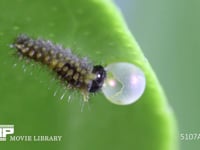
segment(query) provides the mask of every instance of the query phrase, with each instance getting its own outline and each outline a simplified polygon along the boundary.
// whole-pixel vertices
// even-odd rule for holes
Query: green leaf
[[[0,0],[0,59],[2,60],[0,66],[0,91],[1,95],[0,102],[1,107],[0,112],[0,124],[15,124],[15,134],[10,136],[29,135],[59,135],[63,136],[61,142],[38,142],[32,141],[20,142],[11,142],[9,135],[6,142],[1,142],[0,147],[7,150],[12,149],[65,149],[76,150],[80,149],[84,150],[93,149],[98,150],[102,149],[125,150],[133,149],[140,150],[173,150],[177,149],[177,133],[175,121],[172,111],[166,102],[166,98],[160,85],[146,58],[145,58],[135,40],[129,31],[120,14],[113,2],[108,0],[36,0],[32,1],[22,0],[12,0],[14,1]],[[102,93],[91,96],[90,100],[82,113],[80,103],[82,98],[74,92],[66,94],[65,100],[60,101],[59,97],[64,91],[59,83],[50,81],[53,77],[50,72],[43,68],[33,67],[27,64],[25,74],[22,66],[27,63],[14,58],[10,53],[15,50],[8,48],[15,37],[22,32],[32,37],[41,37],[63,45],[72,49],[77,54],[81,56],[87,56],[95,64],[109,64],[115,62],[127,62],[135,64],[141,68],[144,72],[147,80],[145,92],[140,100],[134,104],[127,106],[119,106],[112,104],[106,100]],[[54,91],[59,88],[58,96],[53,96]],[[71,104],[67,102],[68,96],[72,96]],[[17,62],[17,68],[11,66]],[[88,106],[92,110],[86,110]],[[34,75],[29,75],[32,71]],[[50,86],[51,90],[47,90]]]

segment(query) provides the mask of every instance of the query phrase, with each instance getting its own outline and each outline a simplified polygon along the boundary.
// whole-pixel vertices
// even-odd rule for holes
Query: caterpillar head
[[[91,85],[89,89],[89,92],[92,93],[96,92],[102,88],[104,81],[106,77],[106,72],[104,68],[100,65],[97,65],[93,67],[93,69],[92,73],[96,74],[96,78],[93,80]]]

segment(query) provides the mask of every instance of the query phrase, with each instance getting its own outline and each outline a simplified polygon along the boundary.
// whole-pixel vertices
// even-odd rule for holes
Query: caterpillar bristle
[[[77,89],[80,90],[83,95],[84,99],[85,102],[86,100],[87,102],[89,93],[91,93],[96,92],[100,90],[106,77],[106,73],[103,67],[99,65],[95,66],[93,66],[87,58],[88,57],[80,58],[71,52],[71,49],[67,48],[63,48],[63,46],[61,45],[52,43],[50,40],[44,40],[40,38],[38,39],[33,39],[28,36],[24,34],[22,34],[17,37],[11,47],[17,49],[16,53],[17,55],[20,59],[24,59],[28,61],[33,61],[38,62],[41,64],[45,66],[54,72],[55,72],[59,79],[65,84],[67,88]]]

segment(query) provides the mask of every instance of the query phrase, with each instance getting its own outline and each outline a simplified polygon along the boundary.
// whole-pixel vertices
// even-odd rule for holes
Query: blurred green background
[[[199,81],[200,73],[200,33],[200,1],[196,0],[160,0],[162,1],[154,0],[149,1],[147,0],[128,0],[124,1],[116,0],[115,1],[121,9],[130,29],[141,47],[144,53],[153,67],[164,89],[178,121],[179,129],[179,133],[200,133],[200,120],[199,116],[200,112],[199,90],[200,80]],[[196,150],[200,148],[200,141],[196,140],[188,141],[184,140],[180,141],[181,145],[181,150]]]
[[[23,63],[10,56],[8,45],[13,42],[13,38],[20,33],[27,33],[32,37],[36,37],[40,36],[46,39],[50,39],[73,49],[82,56],[87,56],[93,60],[100,61],[104,58],[105,63],[109,63],[115,60],[128,60],[139,64],[137,60],[137,55],[131,54],[127,56],[130,47],[137,54],[137,47],[129,38],[126,32],[121,27],[121,20],[118,20],[112,13],[112,6],[101,5],[102,0],[92,1],[100,3],[96,5],[88,1],[76,0],[62,0],[58,1],[52,0],[33,0],[35,1],[21,0],[10,1],[4,0],[0,0],[0,46],[1,52],[0,59],[2,62],[0,65],[0,89],[1,95],[0,124],[15,124],[15,135],[63,135],[62,142],[54,143],[18,142],[0,143],[0,149],[68,149],[73,150],[80,149],[102,149],[102,145],[105,149],[113,149],[117,150],[135,148],[140,150],[148,148],[153,150],[158,149],[167,149],[175,143],[171,142],[175,134],[170,132],[175,131],[171,112],[165,104],[165,99],[154,84],[147,84],[147,88],[141,100],[135,104],[124,107],[114,105],[106,101],[105,97],[101,94],[95,95],[89,104],[91,107],[91,111],[86,110],[82,113],[80,109],[80,97],[76,96],[74,101],[71,104],[67,103],[67,96],[64,101],[59,101],[59,97],[63,94],[62,88],[56,97],[52,96],[55,90],[62,87],[54,82],[51,83],[52,76],[47,72],[37,68],[33,71],[33,75],[29,75],[31,71],[32,67],[26,67],[26,73],[23,73]],[[178,83],[166,81],[164,77],[165,83],[159,75],[163,73],[168,75],[168,77],[174,77],[175,72],[169,72],[167,68],[171,69],[180,54],[177,54],[174,60],[166,57],[169,51],[165,50],[163,44],[155,51],[163,36],[174,37],[174,31],[169,34],[169,31],[162,29],[163,18],[161,14],[160,24],[156,28],[157,14],[154,8],[146,12],[147,8],[144,9],[144,4],[132,1],[128,2],[119,1],[118,4],[122,9],[132,31],[143,49],[150,51],[145,51],[145,54],[155,69],[164,87],[168,84],[172,92],[176,91]],[[173,102],[179,98],[174,96],[167,91],[167,94],[174,109],[179,110]],[[113,58],[106,54],[111,54],[113,49],[117,52]],[[163,59],[160,55],[168,59],[168,63],[162,65]],[[158,30],[160,36],[157,41],[155,37]],[[146,14],[150,15],[152,13],[154,14],[146,20]],[[154,83],[152,78],[148,75],[150,83]],[[11,67],[17,62],[17,68]],[[155,67],[158,61],[161,66]],[[172,40],[165,44],[171,45]],[[169,17],[169,22],[172,26],[171,18]],[[153,39],[156,42],[153,47]],[[152,27],[157,31],[153,32]],[[150,4],[145,4],[150,8]],[[162,5],[167,8],[167,4]],[[150,36],[145,43],[145,39]],[[149,69],[146,73],[151,73]],[[157,70],[161,67],[162,71]],[[129,9],[125,7],[126,3]],[[144,14],[143,20],[141,14]],[[68,92],[66,95],[72,94]],[[47,89],[51,87],[49,91]]]

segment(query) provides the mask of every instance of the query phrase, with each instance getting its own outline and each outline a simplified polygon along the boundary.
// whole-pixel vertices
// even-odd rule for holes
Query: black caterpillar
[[[92,64],[87,61],[87,59],[83,58],[82,59],[73,54],[70,50],[71,49],[65,49],[61,47],[63,46],[58,45],[54,45],[51,41],[47,41],[40,39],[33,39],[29,37],[26,35],[19,35],[15,40],[13,44],[13,47],[17,49],[17,52],[18,56],[29,59],[33,60],[47,66],[49,68],[54,72],[55,72],[60,80],[64,82],[64,83],[67,87],[72,88],[79,89],[82,93],[84,96],[84,100],[87,101],[88,99],[88,93],[93,93],[98,91],[102,88],[104,81],[106,77],[106,72],[104,68],[100,65],[94,65],[96,66],[90,65]]]

